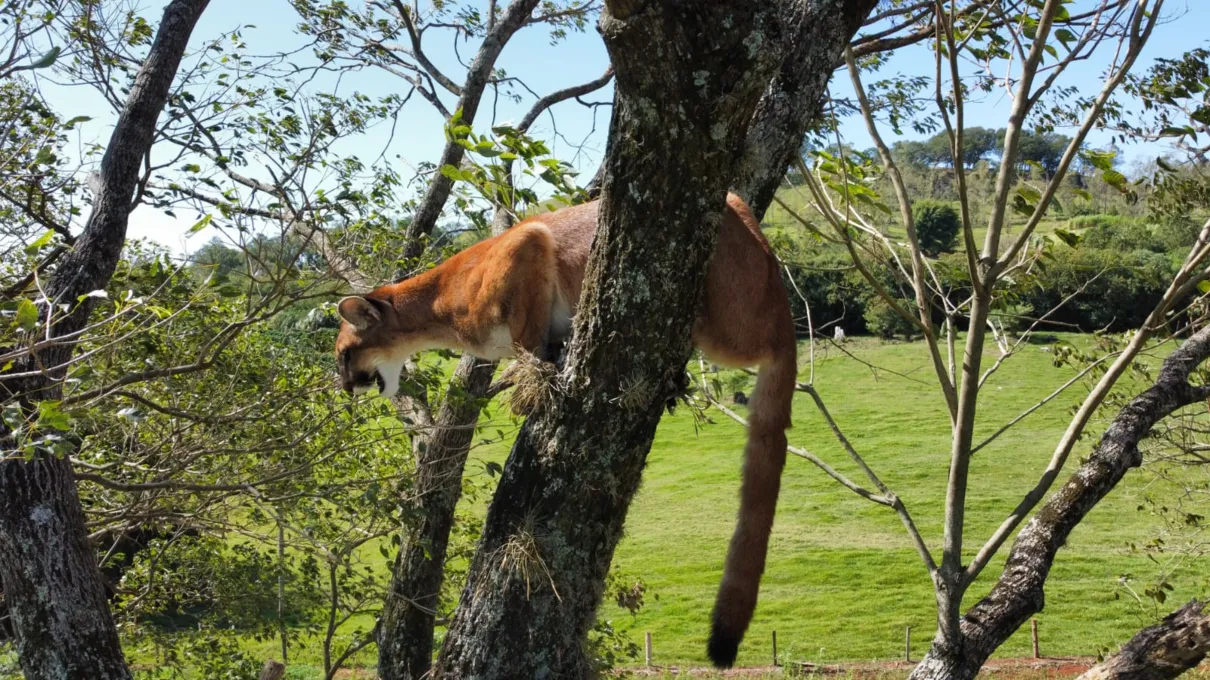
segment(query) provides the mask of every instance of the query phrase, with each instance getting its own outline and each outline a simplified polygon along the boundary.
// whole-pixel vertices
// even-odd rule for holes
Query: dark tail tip
[[[719,668],[730,668],[734,663],[737,656],[740,638],[726,631],[719,623],[715,621],[708,643],[708,655],[715,666]]]

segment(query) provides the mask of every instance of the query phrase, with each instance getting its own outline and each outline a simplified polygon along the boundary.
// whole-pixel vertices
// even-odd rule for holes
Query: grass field
[[[759,608],[738,660],[739,665],[768,665],[771,632],[776,629],[781,660],[823,663],[902,659],[905,626],[912,626],[913,658],[923,656],[934,630],[934,606],[929,578],[895,514],[840,487],[806,461],[792,456],[788,463]],[[608,603],[602,613],[641,643],[643,632],[652,632],[656,663],[703,666],[709,615],[735,517],[744,430],[712,410],[713,424],[700,424],[683,408],[662,420],[641,489],[629,515],[626,535],[615,556],[615,566],[644,579],[650,588],[644,609],[635,617]],[[937,550],[942,532],[942,505],[948,462],[949,423],[922,344],[853,339],[845,347],[855,358],[882,367],[877,371],[835,349],[816,352],[815,383],[840,427],[886,483],[905,500],[926,540]],[[1156,524],[1153,516],[1137,510],[1142,493],[1163,494],[1163,486],[1146,472],[1136,472],[1078,528],[1059,557],[1047,587],[1047,608],[1038,618],[1044,655],[1089,656],[1117,646],[1149,621],[1132,599],[1117,596],[1119,576],[1130,574],[1144,581],[1159,568],[1127,547],[1148,540]],[[973,554],[1037,477],[1086,386],[1074,387],[979,453],[972,463],[966,534],[968,554]],[[979,440],[1072,377],[1073,369],[1054,367],[1045,345],[1032,344],[1010,359],[989,383],[980,411]],[[805,395],[796,395],[790,442],[816,453],[858,482],[865,482]],[[1205,583],[1195,566],[1177,574],[1166,611],[1202,592]],[[482,475],[485,460],[504,462],[506,443],[476,449],[467,474]],[[1001,657],[1029,656],[1028,630],[1019,633],[1000,650]],[[970,592],[967,603],[984,594],[1000,571],[998,559]],[[318,643],[296,651],[292,661],[303,665],[318,661]],[[276,643],[270,640],[247,645],[260,659],[275,656]],[[367,561],[385,573],[387,565],[374,549],[366,549]],[[289,678],[312,678],[296,664]],[[349,625],[368,629],[372,622],[364,616]],[[356,661],[372,665],[374,653],[362,653]],[[1082,336],[1061,336],[1064,342],[1086,343]],[[810,374],[803,350],[801,380]],[[1097,437],[1105,423],[1101,419],[1090,428]],[[1093,440],[1087,437],[1076,452],[1085,453]]]
[[[934,608],[929,580],[895,513],[863,500],[830,480],[804,460],[792,458],[787,467],[759,608],[738,663],[768,664],[771,632],[776,629],[782,657],[812,661],[893,659],[902,655],[905,625],[913,627],[913,655],[922,655],[933,632]],[[725,420],[697,432],[687,413],[663,420],[615,564],[644,578],[656,596],[637,617],[614,616],[615,623],[637,635],[652,631],[656,658],[662,663],[703,663],[708,617],[735,511],[742,429]],[[816,384],[840,426],[874,469],[904,499],[929,544],[939,545],[948,457],[948,422],[939,392],[927,383],[929,368],[923,346],[862,340],[848,345],[854,355],[907,376],[876,372],[834,350],[816,361]],[[1056,564],[1047,589],[1047,608],[1038,618],[1043,652],[1055,655],[1091,655],[1122,642],[1144,623],[1136,604],[1115,597],[1117,579],[1127,572],[1142,577],[1155,568],[1143,556],[1131,555],[1127,545],[1147,540],[1154,520],[1136,509],[1148,475],[1136,474],[1078,528]],[[1082,396],[1073,389],[978,454],[973,463],[965,539],[972,555],[1038,476],[1065,424],[1067,411]],[[1071,369],[1054,368],[1042,346],[1030,345],[993,377],[981,408],[979,435],[985,436],[1072,376]],[[860,476],[804,395],[797,396],[791,442],[814,451],[856,480]],[[1172,602],[1198,595],[1195,568],[1177,577]],[[1005,656],[1029,654],[1028,632],[1016,636],[1000,651]],[[998,561],[972,589],[968,602],[984,594],[1000,570]],[[1152,483],[1150,493],[1163,493]]]

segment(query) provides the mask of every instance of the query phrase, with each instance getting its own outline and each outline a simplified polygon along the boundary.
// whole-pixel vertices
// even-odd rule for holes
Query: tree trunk
[[[732,186],[734,191],[745,199],[759,220],[769,207],[790,163],[801,151],[805,133],[821,124],[831,74],[837,65],[843,63],[843,51],[876,4],[878,0],[793,0],[785,4],[789,46],[780,67],[760,101],[748,132],[743,158]]]
[[[1137,634],[1115,655],[1084,673],[1078,680],[1165,680],[1176,677],[1198,666],[1210,651],[1210,616],[1203,612],[1204,603],[1194,600],[1168,616],[1159,624],[1144,629]]]
[[[415,491],[419,499],[413,514],[421,519],[420,524],[409,528],[396,561],[379,631],[379,674],[385,680],[407,680],[425,677],[431,665],[436,608],[443,579],[448,540],[461,490],[462,475],[482,406],[497,363],[477,361],[468,356],[463,358],[455,374],[455,381],[466,389],[459,399],[445,399],[434,423],[433,433],[423,438],[423,446],[417,450],[416,463],[420,473]],[[551,93],[538,100],[516,127],[523,133],[554,104],[591,92],[607,84],[613,78],[611,69],[595,80]],[[493,236],[504,233],[515,221],[514,204],[497,206],[492,227]],[[511,184],[511,161],[506,161],[506,176]],[[424,548],[439,545],[439,550]]]
[[[401,548],[393,569],[392,581],[385,601],[378,634],[379,656],[378,673],[385,680],[405,680],[422,678],[429,672],[433,650],[433,632],[444,571],[449,536],[453,523],[455,507],[460,497],[463,471],[475,432],[474,427],[496,366],[495,362],[476,360],[468,355],[460,362],[450,383],[450,390],[434,423],[433,432],[421,442],[416,460],[417,474],[413,491],[415,498]]]
[[[450,678],[572,678],[589,676],[594,670],[584,644],[602,594],[603,583],[631,500],[636,491],[663,404],[681,382],[690,350],[690,333],[729,184],[753,109],[776,65],[782,37],[778,7],[742,0],[696,3],[657,1],[609,0],[599,25],[617,73],[617,107],[611,122],[600,221],[587,268],[572,344],[553,399],[530,416],[518,437],[489,510],[482,537],[434,674]]]
[[[1210,387],[1192,386],[1188,383],[1189,374],[1210,355],[1210,327],[1193,335],[1166,359],[1155,384],[1121,409],[1088,459],[1029,521],[1015,540],[1000,579],[987,596],[973,606],[962,619],[957,643],[947,646],[937,641],[909,676],[913,680],[960,680],[974,678],[988,657],[1028,619],[1042,610],[1045,602],[1044,586],[1055,557],[1071,532],[1095,505],[1114,489],[1129,470],[1142,464],[1138,443],[1157,422],[1183,407],[1210,397]]]
[[[15,628],[21,667],[28,680],[85,678],[99,680],[130,678],[107,603],[93,548],[89,541],[69,459],[36,452],[30,460],[14,454],[13,432],[2,432],[5,445],[0,470],[0,578]],[[194,26],[208,0],[175,0],[167,7],[147,58],[140,69],[101,162],[100,184],[87,225],[71,251],[65,255],[47,286],[51,302],[72,305],[75,309],[52,324],[51,335],[59,337],[83,328],[92,309],[92,297],[77,304],[79,297],[108,285],[124,244],[127,222],[142,162],[153,142],[156,121],[162,110]],[[6,383],[5,402],[16,400],[30,413],[35,413],[37,402],[58,399],[63,370],[52,370],[69,360],[75,345],[65,344],[52,347],[15,366],[13,371],[50,370],[34,378]]]

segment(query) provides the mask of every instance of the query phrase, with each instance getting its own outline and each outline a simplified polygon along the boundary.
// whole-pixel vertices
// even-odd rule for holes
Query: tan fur
[[[473,245],[421,275],[375,289],[361,298],[346,298],[339,307],[345,320],[337,340],[342,382],[347,390],[367,388],[375,376],[393,392],[403,359],[417,351],[441,347],[458,349],[487,359],[515,355],[514,346],[542,356],[547,343],[564,339],[580,298],[583,277],[596,226],[598,204],[594,202],[528,218],[503,234]],[[738,196],[729,194],[715,253],[710,263],[703,306],[693,330],[693,342],[715,363],[735,367],[759,366],[757,383],[749,407],[750,432],[746,447],[739,520],[730,548],[715,610],[709,653],[717,665],[730,665],[754,611],[785,458],[786,438],[796,374],[796,340],[787,294],[781,282],[778,265],[750,210]]]

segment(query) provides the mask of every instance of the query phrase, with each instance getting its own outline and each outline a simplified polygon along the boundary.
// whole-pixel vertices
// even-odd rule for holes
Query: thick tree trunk
[[[753,109],[776,64],[782,36],[777,6],[740,0],[701,3],[608,1],[600,25],[617,74],[617,105],[611,124],[600,221],[589,262],[571,348],[553,400],[530,416],[517,439],[494,498],[460,603],[434,673],[439,678],[578,678],[594,671],[584,646],[628,507],[635,492],[664,402],[681,381],[690,350],[690,332],[730,180]]]
[[[541,0],[513,0],[487,34],[469,69],[455,111],[461,111],[461,124],[472,125],[483,94],[501,52],[515,33],[526,25]],[[423,253],[428,237],[435,227],[453,187],[453,180],[443,174],[440,169],[446,166],[460,167],[466,149],[450,140],[444,148],[429,186],[408,227],[408,245],[405,254],[406,258],[414,258]]]
[[[947,647],[937,641],[909,677],[914,680],[961,680],[974,678],[986,659],[1026,621],[1045,607],[1044,585],[1056,555],[1071,532],[1097,503],[1113,490],[1129,470],[1140,465],[1143,459],[1137,445],[1156,423],[1181,408],[1210,397],[1210,388],[1189,385],[1189,374],[1210,355],[1210,327],[1197,333],[1166,358],[1155,385],[1136,397],[1118,413],[1087,460],[1029,521],[1015,540],[1000,579],[987,596],[973,606],[962,619],[958,643]]]
[[[102,581],[87,534],[70,461],[54,455],[35,453],[31,460],[14,454],[12,433],[5,430],[3,460],[0,464],[0,578],[15,628],[21,667],[28,680],[85,678],[98,680],[130,678],[106,601]],[[162,110],[194,26],[208,0],[174,0],[167,8],[146,61],[140,69],[100,165],[100,183],[88,223],[72,251],[65,255],[47,286],[51,301],[76,306],[73,312],[55,321],[50,334],[59,337],[83,328],[93,305],[90,297],[77,305],[78,297],[107,285],[124,245],[127,222],[142,162],[153,141],[156,121]],[[58,399],[63,370],[54,370],[34,378],[6,383],[5,401],[16,400],[32,412],[38,401]],[[48,349],[14,367],[14,372],[60,367],[71,357],[74,346],[66,343]]]
[[[800,153],[806,132],[818,126],[822,120],[829,79],[836,66],[842,63],[844,49],[877,3],[877,0],[790,0],[785,7],[789,47],[777,72],[760,101],[749,129],[743,159],[731,188],[745,199],[759,220],[767,211],[791,161]]]
[[[406,680],[425,677],[431,665],[436,606],[443,578],[447,543],[461,489],[461,478],[484,398],[497,363],[477,361],[468,356],[463,359],[455,374],[455,382],[465,388],[460,397],[443,403],[434,424],[434,433],[424,437],[417,454],[418,481],[415,491],[420,498],[412,516],[421,518],[420,524],[409,528],[393,571],[393,580],[379,628],[379,673],[384,680]],[[606,85],[613,78],[610,70],[595,80],[548,94],[537,101],[516,127],[525,133],[535,121],[554,104],[589,93]],[[515,223],[514,205],[497,206],[492,227],[493,236],[501,234]],[[507,176],[511,183],[511,161],[506,161]],[[426,546],[440,546],[440,550],[426,550]],[[444,202],[449,192],[438,197]]]
[[[496,366],[496,362],[486,362],[467,356],[460,363],[450,384],[450,391],[434,422],[433,432],[420,443],[416,461],[417,473],[413,492],[416,499],[407,518],[404,539],[394,567],[392,581],[385,602],[378,633],[379,655],[378,674],[385,680],[405,680],[423,678],[430,669],[433,651],[433,633],[448,544],[455,508],[460,497],[463,471],[474,434],[474,427]]]
[[[1084,673],[1078,680],[1165,680],[1176,677],[1198,666],[1210,651],[1210,616],[1203,612],[1204,603],[1194,600],[1167,616],[1162,623],[1144,629],[1137,634],[1115,655]]]

